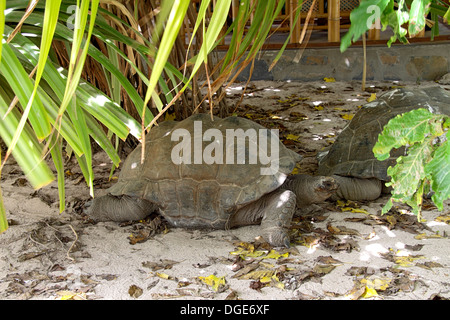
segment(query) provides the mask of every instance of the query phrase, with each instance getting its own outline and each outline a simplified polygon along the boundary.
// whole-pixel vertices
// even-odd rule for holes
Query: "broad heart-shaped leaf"
[[[434,114],[425,109],[419,108],[393,118],[386,124],[378,138],[378,140],[373,149],[374,154],[377,159],[381,161],[386,160],[389,156],[391,149],[413,144],[424,140],[426,136],[431,135],[435,137],[443,135],[442,122],[445,117],[444,115]]]
[[[443,209],[443,203],[446,199],[450,198],[450,144],[448,140],[450,136],[447,131],[446,135],[447,139],[443,144],[438,147],[434,153],[433,158],[425,167],[425,173],[429,178],[431,182],[431,187],[435,194],[431,198],[440,211]]]

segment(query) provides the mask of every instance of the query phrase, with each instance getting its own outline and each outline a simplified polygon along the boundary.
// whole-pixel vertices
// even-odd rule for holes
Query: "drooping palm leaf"
[[[97,142],[108,154],[116,167],[120,161],[111,140],[112,135],[123,140],[130,133],[137,138],[141,139],[141,125],[145,128],[181,97],[188,88],[198,89],[198,85],[191,86],[197,72],[205,65],[209,80],[208,55],[225,36],[222,32],[232,0],[218,1],[211,16],[207,16],[209,0],[202,1],[195,21],[190,20],[196,30],[202,26],[201,33],[194,31],[193,35],[201,44],[191,60],[184,65],[171,62],[170,52],[178,44],[177,50],[186,50],[179,46],[178,33],[188,8],[193,5],[187,0],[161,1],[162,7],[153,7],[154,1],[132,2],[111,1],[87,0],[57,0],[33,3],[34,8],[25,0],[8,0],[5,20],[0,13],[0,28],[5,27],[5,35],[9,37],[17,23],[22,23],[20,30],[5,46],[0,71],[0,110],[5,117],[0,126],[0,136],[10,147],[15,158],[35,187],[42,186],[53,179],[53,173],[49,169],[41,153],[49,151],[57,170],[60,201],[60,211],[64,209],[63,141],[67,149],[73,151],[91,190],[93,178],[90,145],[91,139]],[[214,83],[209,85],[210,97],[229,79],[232,72],[239,72],[254,59],[264,43],[272,24],[285,2],[281,0],[256,1],[242,0],[238,15],[241,22],[232,24],[226,34],[233,33],[230,49],[221,67],[222,73],[214,78]],[[89,76],[82,77],[86,58],[99,65],[104,83],[103,92],[88,82]],[[0,205],[0,231],[5,229],[5,214]],[[62,44],[58,50],[50,48],[53,36]],[[134,119],[129,112],[131,104],[141,119]],[[249,27],[243,28],[251,15],[254,21]],[[15,146],[11,147],[14,132],[18,132]],[[153,115],[150,109],[153,105],[161,113]],[[197,91],[192,91],[193,102],[197,101]],[[68,57],[69,63],[64,63],[61,57]],[[100,123],[108,129],[106,133]],[[29,38],[26,34],[38,36]],[[122,108],[126,104],[127,112]]]

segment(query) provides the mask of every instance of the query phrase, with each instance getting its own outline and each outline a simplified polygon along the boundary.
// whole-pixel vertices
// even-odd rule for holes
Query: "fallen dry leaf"
[[[60,300],[87,300],[86,294],[84,292],[78,293],[80,292],[75,292],[67,290],[62,290],[55,293],[60,296]]]
[[[430,261],[429,262],[419,263],[416,264],[416,266],[429,270],[431,270],[433,268],[443,268],[444,266],[439,263]]]
[[[340,117],[345,120],[352,120],[354,116],[353,114],[343,113],[339,115],[341,116]]]
[[[152,262],[148,261],[142,262],[142,266],[148,268],[149,268],[153,271],[155,271],[163,269],[170,269],[176,264],[180,262],[176,261],[175,261],[167,259],[162,259],[158,262]]]
[[[296,141],[298,142],[299,140],[297,139],[301,138],[297,135],[292,134],[288,134],[284,137],[288,140]]]
[[[136,298],[140,297],[143,293],[143,289],[135,285],[131,285],[129,288],[128,292],[131,297]]]
[[[214,275],[212,275],[205,277],[201,277],[203,276],[198,277],[199,280],[204,283],[208,286],[214,291],[217,292],[221,292],[226,289],[226,281],[224,276],[220,277],[218,277]]]
[[[273,270],[256,270],[243,275],[238,279],[245,280],[258,280],[264,277],[270,277],[275,274],[275,271]]]
[[[435,218],[436,223],[437,222],[442,222],[448,224],[450,224],[450,216],[448,215],[442,215]]]
[[[336,259],[335,259],[331,256],[321,256],[316,259],[316,260],[318,263],[325,264],[342,264],[342,262]]]
[[[372,93],[369,98],[366,99],[367,102],[371,102],[375,100],[376,100],[377,96],[376,97],[376,93]]]
[[[335,269],[336,267],[336,265],[326,265],[316,264],[313,269],[313,273],[320,275],[324,275],[329,273]]]
[[[414,238],[418,240],[430,239],[443,238],[441,235],[437,234],[433,234],[427,235],[426,233],[423,233],[416,235]]]
[[[424,257],[419,255],[417,256],[406,256],[396,257],[395,259],[395,263],[401,267],[410,267],[414,265],[413,262],[416,260],[425,258]]]

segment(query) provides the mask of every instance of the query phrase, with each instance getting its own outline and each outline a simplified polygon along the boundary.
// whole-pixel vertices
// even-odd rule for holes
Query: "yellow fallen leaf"
[[[347,204],[342,200],[337,200],[336,204],[338,205],[336,206],[343,207]]]
[[[171,120],[175,120],[176,118],[175,112],[173,113],[166,112],[165,115],[165,119],[163,120],[167,121]]]
[[[299,136],[292,134],[287,134],[286,137],[287,141],[288,140],[298,141],[299,137]]]
[[[271,250],[263,259],[272,259],[287,258],[289,255],[289,253],[287,252],[283,254],[281,254],[275,250]]]
[[[450,216],[446,215],[441,215],[443,216],[439,216],[435,218],[435,221],[438,222],[442,222],[448,224],[450,224]]]
[[[443,237],[437,234],[435,234],[427,235],[426,233],[422,233],[420,234],[415,236],[414,238],[418,240],[430,239],[431,238],[441,238]]]
[[[389,286],[392,280],[388,278],[376,278],[373,280],[367,279],[363,279],[360,281],[361,283],[366,285],[366,287],[372,288],[378,290],[385,291]]]
[[[271,270],[256,270],[258,271],[253,271],[246,274],[240,277],[239,279],[246,280],[259,280],[266,277],[273,277],[271,276],[275,274],[275,271]]]
[[[352,114],[340,114],[340,117],[344,119],[345,120],[352,120],[352,119],[354,115]]]
[[[251,252],[255,249],[253,244],[246,242],[239,242],[236,246]]]
[[[260,263],[259,261],[259,266],[262,267],[266,268],[267,269],[275,268],[275,265],[274,264],[262,261]]]
[[[341,210],[342,212],[346,212],[359,213],[369,214],[369,212],[364,209],[358,208],[346,207],[342,207]]]
[[[270,283],[272,281],[272,277],[268,276],[264,276],[262,277],[258,280],[262,283]]]
[[[364,293],[361,296],[361,297],[366,299],[369,298],[378,296],[378,295],[377,291],[373,288],[370,288],[366,286]]]
[[[325,108],[323,106],[319,105],[320,106],[315,106],[314,109],[318,111],[321,111]]]
[[[168,280],[171,279],[171,276],[165,273],[160,273],[156,272],[155,274],[160,278]]]
[[[335,78],[331,77],[325,77],[323,80],[326,82],[335,82]]]
[[[354,213],[360,213],[369,214],[369,212],[364,209],[358,208],[352,208],[351,212]]]
[[[410,267],[414,265],[413,263],[414,261],[419,259],[423,259],[423,256],[414,257],[408,256],[403,256],[399,257],[396,257],[395,259],[395,263],[402,267]]]
[[[250,258],[254,258],[259,257],[265,254],[267,252],[265,251],[261,251],[245,250],[244,248],[240,247],[239,247],[237,251],[230,252],[231,255],[238,255],[244,260],[249,257]]]
[[[390,215],[389,214],[386,218],[386,219],[389,223],[391,226],[395,226],[395,225],[397,222],[396,218],[394,216]]]
[[[368,102],[372,102],[372,101],[376,100],[377,96],[376,98],[376,93],[372,93],[370,97],[365,100]]]
[[[85,300],[87,299],[86,294],[82,292],[80,293],[73,292],[68,290],[61,290],[63,291],[58,291],[56,294],[60,296],[60,300]]]
[[[214,275],[211,275],[207,277],[201,277],[203,276],[198,277],[201,281],[212,288],[212,290],[217,292],[221,286],[225,286],[226,283],[224,275],[223,277],[218,277]]]
[[[299,168],[295,167],[291,173],[295,175],[295,174],[299,174]]]

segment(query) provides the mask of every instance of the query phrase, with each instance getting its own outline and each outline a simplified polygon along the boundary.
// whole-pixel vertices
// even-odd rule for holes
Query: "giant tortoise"
[[[419,108],[425,108],[434,113],[450,115],[450,93],[439,86],[409,89],[400,88],[387,92],[372,102],[366,104],[358,111],[350,122],[339,135],[334,143],[325,155],[319,156],[319,163],[318,174],[333,177],[340,184],[335,196],[350,200],[374,200],[380,196],[384,185],[383,181],[388,181],[387,167],[395,165],[397,158],[405,152],[404,147],[391,152],[391,157],[384,161],[380,161],[375,158],[372,150],[383,128],[392,117]]]
[[[100,221],[112,220],[116,221],[135,220],[142,219],[156,210],[171,224],[178,227],[224,229],[261,223],[261,235],[274,246],[289,246],[288,229],[296,206],[304,206],[325,200],[338,188],[333,179],[328,177],[314,177],[302,175],[286,179],[301,157],[284,146],[275,134],[252,121],[238,117],[219,118],[204,114],[196,114],[182,121],[164,121],[157,127],[152,128],[146,137],[145,148],[145,161],[141,163],[142,145],[138,146],[127,158],[120,173],[118,182],[107,190],[107,194],[93,200],[86,212],[95,220]],[[229,132],[236,133],[236,139],[228,136]],[[239,144],[244,139],[247,143]]]

